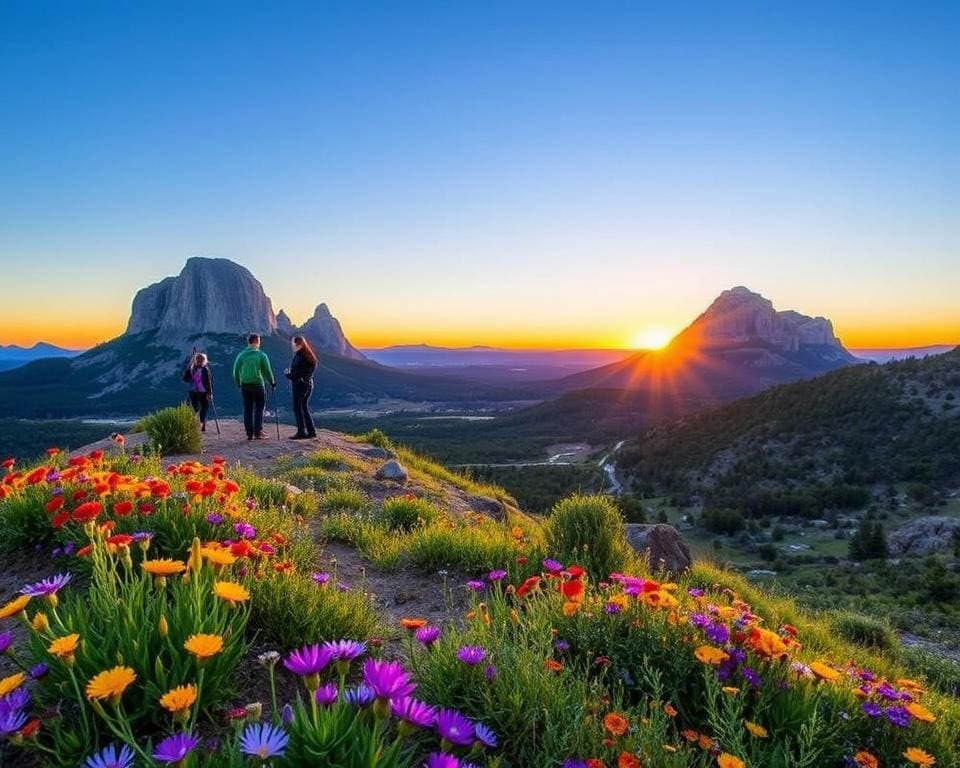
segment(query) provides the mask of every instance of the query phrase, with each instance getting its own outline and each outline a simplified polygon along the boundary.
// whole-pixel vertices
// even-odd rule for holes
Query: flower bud
[[[246,718],[249,723],[254,723],[259,722],[262,716],[262,702],[253,702],[245,706],[246,712]]]
[[[164,614],[159,618],[158,626],[158,630],[161,637],[167,637],[169,631],[169,627],[168,622]]]

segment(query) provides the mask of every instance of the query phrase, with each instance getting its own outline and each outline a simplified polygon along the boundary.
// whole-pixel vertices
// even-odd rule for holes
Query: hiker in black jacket
[[[189,384],[188,394],[191,406],[197,414],[201,425],[201,431],[205,432],[207,410],[213,397],[212,377],[209,369],[207,356],[202,353],[197,353],[191,359],[183,375],[183,380]]]
[[[306,339],[302,336],[294,336],[292,340],[294,355],[290,368],[285,371],[286,377],[292,382],[293,396],[293,407],[297,425],[297,433],[289,439],[308,439],[316,437],[316,431],[309,407],[309,402],[313,389],[313,375],[317,367],[318,359],[316,354]]]

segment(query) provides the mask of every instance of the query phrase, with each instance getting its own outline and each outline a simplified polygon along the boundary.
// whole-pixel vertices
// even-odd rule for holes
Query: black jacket
[[[213,395],[212,377],[208,366],[204,365],[201,370],[201,379],[205,392],[210,395]],[[186,367],[183,376],[183,381],[190,384],[192,389],[194,366],[191,364]]]
[[[296,352],[291,363],[290,372],[285,374],[287,378],[296,383],[305,384],[310,381],[317,367],[317,363],[310,360],[304,352],[301,350]]]

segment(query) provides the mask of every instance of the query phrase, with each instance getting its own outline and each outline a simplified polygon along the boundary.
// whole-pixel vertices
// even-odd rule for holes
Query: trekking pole
[[[213,410],[214,419],[218,437],[222,436],[220,427],[218,417],[215,401],[211,395],[210,404]]]
[[[275,403],[274,405],[275,421],[278,442],[280,439],[280,432],[279,417],[278,410]],[[273,393],[276,400],[276,388],[274,384]]]

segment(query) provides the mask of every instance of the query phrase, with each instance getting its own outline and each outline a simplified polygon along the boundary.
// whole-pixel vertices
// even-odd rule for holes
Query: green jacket
[[[251,347],[247,347],[237,355],[233,368],[233,378],[238,386],[249,385],[264,385],[268,382],[275,387],[276,383],[268,357],[262,350]]]

